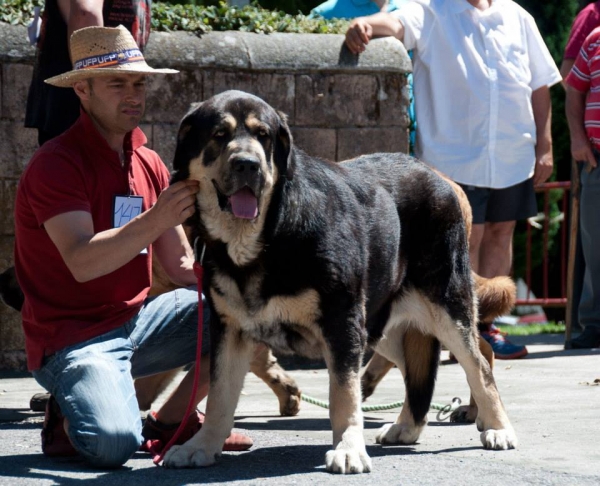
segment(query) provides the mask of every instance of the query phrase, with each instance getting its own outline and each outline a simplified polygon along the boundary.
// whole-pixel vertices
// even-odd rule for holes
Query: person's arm
[[[566,86],[564,81],[570,72],[575,62],[575,58],[565,58],[562,62],[560,68],[560,73],[563,79],[562,84],[566,90]]]
[[[68,39],[74,31],[85,27],[96,26],[103,26],[103,0],[58,0],[59,9],[68,29]]]
[[[66,265],[78,282],[85,282],[106,275],[128,263],[145,248],[156,240],[166,231],[184,222],[195,210],[194,203],[198,185],[197,181],[188,180],[176,183],[163,191],[154,206],[121,227],[95,233],[91,213],[84,211],[73,211],[57,215],[44,222],[45,229],[60,253]]]
[[[587,92],[583,92],[576,89],[570,85],[566,86],[566,102],[565,109],[570,133],[571,149],[571,153],[574,161],[579,162],[585,162],[589,164],[589,167],[595,168],[597,163],[592,151],[592,147],[584,125]]]
[[[193,271],[194,254],[181,224],[164,232],[153,244],[153,250],[154,254],[170,279],[175,284],[185,286],[193,285],[198,283]]]
[[[382,12],[369,16],[355,18],[350,24],[346,34],[345,42],[350,51],[356,54],[363,52],[365,47],[374,36],[393,36],[402,41],[404,37],[404,27],[398,18],[388,13]]]
[[[536,159],[535,170],[533,178],[534,185],[538,185],[546,181],[552,175],[553,167],[552,141],[551,130],[551,104],[550,91],[548,86],[543,86],[532,92],[532,106],[534,119],[536,127],[536,140],[535,153]]]
[[[570,72],[575,62],[575,58],[563,58],[560,68],[560,73],[562,77],[561,86],[566,90],[567,88],[566,79]]]

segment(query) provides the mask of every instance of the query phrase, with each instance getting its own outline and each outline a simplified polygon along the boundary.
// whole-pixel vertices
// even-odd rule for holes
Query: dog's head
[[[200,181],[198,200],[199,210],[205,216],[231,224],[232,219],[254,222],[267,208],[273,189],[280,178],[291,178],[293,170],[291,152],[292,138],[284,116],[258,97],[239,91],[227,91],[198,104],[185,116],[180,125],[173,167],[175,171],[171,182],[190,178]]]

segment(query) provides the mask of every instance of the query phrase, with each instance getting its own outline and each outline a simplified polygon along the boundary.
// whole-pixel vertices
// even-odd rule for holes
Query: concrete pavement
[[[298,417],[279,418],[277,400],[265,384],[253,375],[248,375],[236,414],[236,427],[249,433],[256,442],[252,450],[241,453],[225,453],[216,465],[207,469],[171,470],[155,467],[146,454],[137,454],[123,467],[115,471],[92,470],[79,459],[50,459],[42,456],[39,437],[43,414],[29,411],[29,398],[41,389],[27,373],[0,373],[0,485],[73,485],[82,483],[96,485],[164,485],[229,483],[234,484],[287,485],[296,484],[391,485],[596,485],[600,484],[600,386],[593,381],[600,378],[600,350],[563,350],[563,336],[541,335],[511,340],[528,344],[530,354],[526,359],[496,362],[495,377],[504,403],[520,441],[519,449],[509,451],[487,451],[482,449],[475,425],[455,425],[438,419],[434,410],[429,415],[429,424],[417,444],[410,446],[383,447],[373,444],[376,431],[385,423],[394,421],[399,411],[365,412],[365,435],[368,451],[373,461],[373,471],[369,474],[343,477],[326,473],[324,466],[324,456],[331,443],[331,434],[327,410],[303,401]],[[442,364],[439,371],[433,402],[447,404],[456,396],[468,402],[469,392],[463,371],[458,364]],[[327,401],[328,380],[327,371],[319,367],[298,365],[298,361],[283,359],[283,363],[305,394]],[[393,369],[366,404],[388,404],[402,399],[404,393],[399,370]]]

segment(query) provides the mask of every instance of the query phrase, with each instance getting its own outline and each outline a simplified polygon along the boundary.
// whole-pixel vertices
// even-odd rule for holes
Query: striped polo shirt
[[[566,83],[577,90],[583,92],[590,92],[586,102],[585,119],[585,125],[586,131],[591,142],[596,148],[600,148],[600,26],[591,32],[584,42],[576,59],[573,67],[566,79]]]

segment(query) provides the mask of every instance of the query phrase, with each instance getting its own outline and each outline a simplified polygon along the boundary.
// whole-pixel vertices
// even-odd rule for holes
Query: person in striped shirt
[[[566,112],[570,133],[572,158],[577,162],[584,165],[581,175],[580,223],[583,253],[586,265],[583,287],[579,307],[579,321],[585,330],[569,344],[571,348],[580,349],[600,347],[600,256],[594,247],[594,243],[600,240],[600,218],[597,209],[600,204],[600,172],[597,168],[600,155],[600,26],[587,36],[566,79]]]

